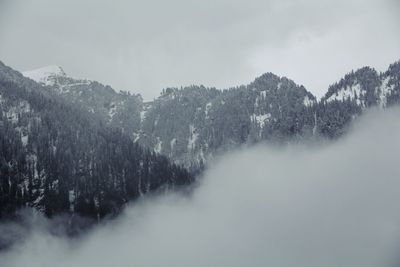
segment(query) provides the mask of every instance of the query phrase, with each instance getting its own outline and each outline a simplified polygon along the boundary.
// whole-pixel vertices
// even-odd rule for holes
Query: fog
[[[49,234],[45,227],[38,227],[39,223],[25,241],[0,255],[0,266],[20,266],[44,267],[63,266],[203,266],[277,266],[281,267],[378,266],[398,266],[397,257],[400,247],[400,170],[399,166],[400,136],[400,109],[385,112],[379,111],[370,112],[357,121],[350,133],[339,141],[316,146],[300,145],[289,145],[282,148],[274,148],[264,145],[235,151],[216,160],[206,172],[198,187],[190,196],[173,193],[155,197],[150,197],[129,206],[121,217],[100,227],[78,240],[69,240]]]

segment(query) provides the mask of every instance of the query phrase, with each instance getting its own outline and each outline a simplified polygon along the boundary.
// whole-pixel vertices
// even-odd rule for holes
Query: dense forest
[[[0,218],[14,213],[17,209],[27,206],[35,208],[50,216],[67,212],[74,213],[87,217],[99,219],[109,214],[117,213],[126,202],[139,197],[144,194],[165,188],[171,188],[192,183],[193,177],[185,169],[169,162],[167,158],[141,147],[124,134],[123,130],[106,126],[92,114],[53,95],[46,93],[45,89],[31,90],[12,80],[2,79],[0,83],[1,108],[0,113]]]
[[[287,78],[268,73],[262,75],[249,84],[223,90],[201,86],[190,86],[182,88],[168,88],[162,91],[160,97],[150,102],[143,102],[141,96],[123,92],[117,93],[111,87],[95,82],[70,78],[63,71],[44,77],[45,84],[31,80],[0,62],[0,217],[8,216],[22,207],[34,207],[49,216],[65,213],[76,214],[96,220],[110,214],[116,214],[127,202],[147,193],[191,184],[207,162],[216,154],[244,144],[251,144],[265,140],[279,143],[296,142],[311,138],[337,138],[344,134],[351,122],[370,107],[388,107],[400,102],[400,61],[390,65],[386,72],[380,73],[368,66],[351,72],[330,87],[324,97],[319,101],[302,86]],[[184,168],[175,163],[184,163]]]

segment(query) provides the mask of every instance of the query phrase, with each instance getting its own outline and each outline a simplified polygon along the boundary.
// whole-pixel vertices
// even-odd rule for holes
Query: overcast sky
[[[389,63],[400,59],[400,1],[396,0],[229,0],[174,0],[164,1],[148,0],[144,1],[132,0],[109,1],[99,0],[0,0],[0,60],[18,70],[23,71],[49,65],[60,65],[70,76],[95,80],[112,86],[118,90],[128,90],[134,93],[140,93],[148,100],[159,95],[161,89],[170,86],[201,84],[223,88],[247,83],[264,72],[271,72],[288,77],[305,86],[318,96],[325,92],[328,86],[352,69],[368,65],[384,71]]]

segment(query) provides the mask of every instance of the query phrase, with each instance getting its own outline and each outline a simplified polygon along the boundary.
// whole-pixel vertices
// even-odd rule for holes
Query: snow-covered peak
[[[57,81],[58,78],[62,77],[66,77],[66,75],[64,71],[60,66],[52,65],[51,65],[34,70],[22,72],[23,75],[39,83],[41,83],[45,85],[54,85]]]

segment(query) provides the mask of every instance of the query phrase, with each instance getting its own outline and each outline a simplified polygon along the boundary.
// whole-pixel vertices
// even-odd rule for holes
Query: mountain
[[[337,83],[331,86],[322,100],[326,102],[329,102],[337,100],[342,102],[348,100],[355,101],[358,106],[364,107],[368,107],[377,105],[383,107],[398,102],[398,85],[399,67],[400,63],[397,62],[389,66],[389,69],[383,73],[379,73],[375,70],[369,67],[362,68],[354,72],[354,71],[348,74]]]
[[[222,90],[197,86],[164,89],[158,98],[150,102],[144,102],[141,96],[124,92],[117,92],[109,86],[94,81],[70,78],[61,67],[51,66],[22,74],[0,63],[0,143],[1,147],[0,162],[1,185],[0,190],[0,216],[9,214],[21,207],[28,206],[34,207],[50,216],[65,212],[70,212],[94,218],[117,212],[128,201],[146,193],[192,183],[195,175],[217,154],[240,146],[265,141],[280,143],[295,142],[316,138],[336,138],[345,133],[348,125],[368,108],[376,106],[383,108],[400,103],[400,62],[395,62],[382,74],[367,66],[351,72],[329,87],[325,96],[318,100],[302,86],[287,78],[268,73],[262,75],[249,84]],[[191,174],[176,164],[182,164],[191,170]]]
[[[117,92],[110,87],[93,81],[72,79],[59,69],[51,67],[46,69],[54,69],[54,73],[42,71],[27,72],[23,74],[45,85],[68,101],[79,105],[84,109],[96,115],[107,125],[120,128],[136,142],[193,170],[198,170],[215,155],[244,144],[250,144],[265,140],[272,142],[288,142],[320,137],[335,138],[343,134],[348,124],[366,109],[373,106],[386,107],[399,102],[399,62],[395,62],[385,73],[379,73],[368,66],[349,73],[337,83],[329,87],[325,96],[319,101],[302,86],[287,78],[268,73],[262,75],[249,84],[222,90],[200,86],[191,86],[180,88],[165,88],[159,97],[150,102],[144,102],[140,96],[124,92]],[[39,72],[44,76],[35,75]]]
[[[50,87],[61,96],[70,102],[77,104],[98,116],[105,124],[123,129],[134,141],[160,154],[166,155],[177,163],[196,169],[214,155],[218,153],[247,142],[257,142],[264,139],[284,139],[303,136],[311,133],[314,125],[314,118],[310,109],[317,102],[314,96],[303,87],[286,78],[281,78],[271,73],[264,74],[248,85],[222,90],[200,86],[192,86],[179,89],[175,88],[168,88],[163,91],[160,97],[151,102],[144,102],[140,96],[122,92],[117,93],[112,88],[93,81],[77,80],[69,77],[55,67],[56,73],[37,71],[25,72],[24,75],[30,78]],[[38,76],[37,73],[43,73],[45,76]]]
[[[252,83],[248,85],[221,91],[216,89],[193,86],[180,89],[172,88],[166,89],[161,96],[150,104],[144,115],[142,126],[142,133],[137,140],[146,146],[153,147],[158,151],[188,166],[199,164],[207,161],[214,155],[245,143],[253,143],[265,139],[276,139],[293,138],[312,131],[312,127],[306,127],[313,122],[307,120],[311,117],[310,108],[316,101],[314,97],[301,86],[296,85],[293,81],[270,74],[266,74],[258,78]]]
[[[400,103],[400,87],[399,83],[400,69],[400,60],[390,65],[387,71],[380,73],[369,67],[365,67],[351,72],[346,75],[338,82],[330,86],[326,94],[322,98],[317,107],[317,116],[318,132],[323,136],[334,138],[342,135],[345,131],[348,124],[355,118],[361,114],[367,109],[373,107],[386,108]]]
[[[32,207],[44,213],[49,217],[64,213],[76,214],[97,220],[111,214],[116,214],[127,202],[147,193],[189,184],[193,182],[193,177],[183,168],[170,162],[165,156],[159,155],[135,143],[119,128],[106,126],[101,119],[81,105],[68,101],[51,87],[68,78],[60,68],[47,68],[40,72],[33,72],[43,86],[23,76],[0,62],[0,219],[12,215],[19,209],[25,207]],[[44,80],[37,73],[48,75]]]

